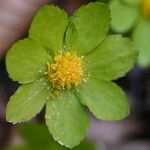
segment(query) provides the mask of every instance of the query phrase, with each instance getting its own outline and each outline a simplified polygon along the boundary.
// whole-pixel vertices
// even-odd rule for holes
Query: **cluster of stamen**
[[[84,70],[84,66],[82,58],[78,57],[77,56],[75,53],[67,52],[65,53],[61,53],[55,56],[54,63],[50,64],[48,64],[48,77],[51,82],[53,86],[53,88],[60,89],[58,90],[65,89],[70,89],[75,86],[79,84],[83,81]]]
[[[150,0],[143,0],[142,9],[142,13],[144,17],[149,18],[150,16]]]

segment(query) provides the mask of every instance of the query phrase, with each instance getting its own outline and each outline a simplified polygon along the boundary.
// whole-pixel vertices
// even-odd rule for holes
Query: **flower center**
[[[83,61],[82,58],[78,57],[77,56],[75,53],[67,52],[65,53],[61,53],[55,56],[54,63],[52,64],[48,64],[48,76],[54,88],[59,89],[66,89],[64,88],[70,89],[75,86],[79,84],[83,81],[84,67]]]
[[[150,0],[143,0],[142,8],[142,12],[143,16],[147,18],[150,17]]]

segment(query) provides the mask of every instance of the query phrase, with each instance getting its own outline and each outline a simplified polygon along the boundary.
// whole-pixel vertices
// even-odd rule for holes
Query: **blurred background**
[[[132,150],[150,150],[150,68],[148,67],[143,69],[135,65],[135,68],[128,73],[127,76],[120,79],[116,81],[123,89],[126,93],[130,102],[131,106],[131,115],[126,119],[122,121],[113,122],[113,123],[108,122],[104,122],[97,120],[91,115],[91,127],[87,136],[88,142],[87,141],[82,145],[78,147],[78,150]],[[5,55],[7,51],[15,41],[16,41],[27,36],[29,27],[34,15],[39,9],[42,5],[47,4],[54,4],[66,10],[70,16],[77,8],[78,8],[82,5],[90,2],[90,0],[0,0],[0,150],[11,149],[11,147],[19,146],[23,144],[31,139],[38,137],[37,131],[32,133],[32,129],[35,129],[34,126],[28,128],[28,126],[22,130],[30,133],[29,138],[25,136],[22,132],[17,131],[23,126],[9,124],[5,119],[5,108],[10,96],[13,94],[18,87],[17,83],[11,81],[8,77],[5,66]],[[41,112],[38,116],[31,121],[33,123],[37,122],[42,125],[44,121],[43,112]],[[55,146],[47,149],[51,150],[60,150],[64,148],[57,146]],[[45,132],[39,134],[44,140],[48,136]],[[21,149],[13,149],[16,150],[34,150],[27,146]],[[57,145],[56,143],[51,140],[52,145]],[[108,3],[108,0],[100,0],[106,3]],[[89,146],[89,140],[92,144],[92,146]],[[40,150],[48,150],[41,147]],[[41,140],[37,138],[38,141],[40,144]],[[38,150],[38,147],[33,149]],[[34,141],[33,143],[29,145],[34,145]],[[83,147],[84,144],[88,146]],[[39,131],[39,128],[36,129]]]

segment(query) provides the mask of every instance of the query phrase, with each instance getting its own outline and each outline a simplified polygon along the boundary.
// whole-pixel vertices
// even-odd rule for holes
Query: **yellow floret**
[[[66,89],[64,88],[70,89],[74,86],[75,86],[82,83],[83,79],[84,69],[83,60],[75,54],[70,52],[65,52],[67,53],[61,53],[56,56],[53,64],[48,64],[48,76],[54,88],[59,89]]]
[[[147,18],[148,17],[150,17],[150,0],[143,0],[142,12],[143,16]]]

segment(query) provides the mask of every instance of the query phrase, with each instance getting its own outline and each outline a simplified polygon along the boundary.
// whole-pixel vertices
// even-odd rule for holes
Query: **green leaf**
[[[91,112],[99,119],[111,121],[118,120],[125,118],[129,113],[129,106],[126,98],[125,95],[121,89],[114,83],[109,81],[105,81],[98,79],[89,79],[85,85],[86,86],[79,87],[76,93],[77,98],[85,105],[87,105]]]
[[[150,66],[150,21],[148,20],[141,20],[141,21],[137,26],[133,32],[132,38],[135,44],[135,45],[139,50],[138,64],[142,67],[146,67]]]
[[[17,122],[27,121],[34,117],[36,114],[40,112],[48,98],[49,95],[48,95],[50,91],[48,90],[50,85],[44,80],[39,80],[39,81],[20,86],[18,90],[16,92],[10,99],[10,100],[7,105],[6,114],[6,120],[13,123],[19,123]]]
[[[109,35],[102,44],[101,44],[97,47],[88,55],[85,58],[86,69],[88,70],[91,75],[91,76],[98,77],[105,80],[113,80],[123,76],[126,73],[133,67],[133,65],[136,61],[137,56],[137,52],[132,42],[130,42],[127,38],[123,38],[119,35]]]
[[[118,0],[114,0],[110,3],[111,15],[112,19],[111,24],[112,30],[113,30],[119,33],[123,33],[127,32],[133,28],[131,27],[134,27],[138,21],[140,15],[139,12],[139,8],[137,7],[129,6],[131,5],[126,5],[122,3]]]
[[[55,140],[59,142],[62,145],[64,145],[71,148],[79,144],[84,137],[88,129],[89,125],[89,119],[87,113],[82,107],[78,100],[76,99],[75,95],[69,92],[66,91],[61,93],[60,97],[57,98],[53,100],[49,100],[47,103],[46,114],[45,119],[46,117],[46,123],[48,127],[50,132]]]
[[[42,44],[43,44],[45,48],[49,49],[53,53],[57,51],[60,51],[63,47],[63,40],[65,31],[68,24],[68,17],[66,13],[62,10],[59,8],[55,6],[50,5],[52,6],[45,5],[45,6],[41,8],[34,18],[33,23],[32,21],[31,27],[29,33],[29,37],[30,37],[36,40]]]
[[[19,81],[19,83],[29,83],[34,81],[40,78],[43,72],[44,73],[47,69],[47,61],[48,63],[51,59],[51,58],[44,48],[41,47],[38,43],[33,40],[29,39],[24,39],[26,40],[22,40],[13,45],[13,46],[8,52],[6,58],[6,63],[7,71],[9,74],[10,78],[11,78],[15,81]]]
[[[70,23],[66,34],[66,44],[77,51],[78,54],[83,55],[88,53],[102,41],[106,35],[109,29],[110,19],[110,13],[108,8],[107,5],[97,2],[93,3],[89,3],[89,4],[78,9],[70,19]]]

